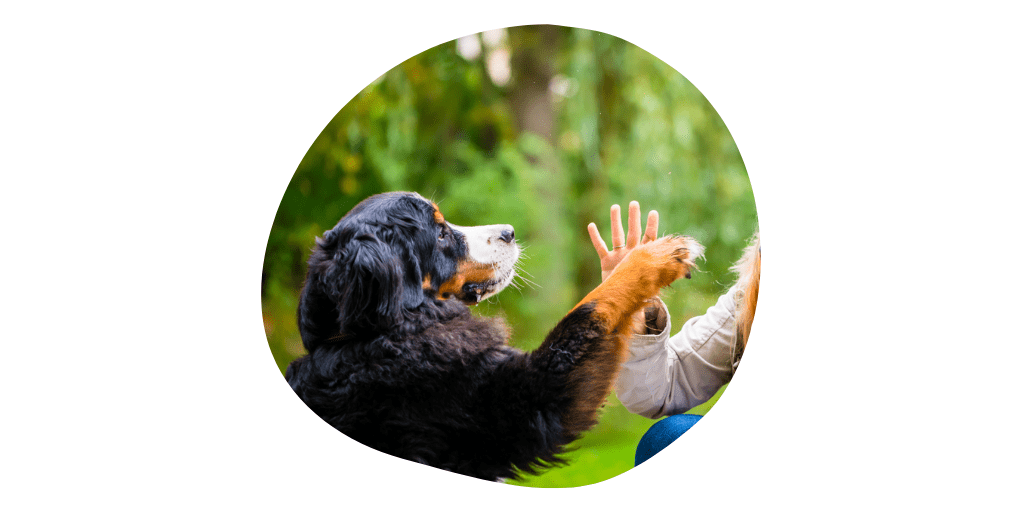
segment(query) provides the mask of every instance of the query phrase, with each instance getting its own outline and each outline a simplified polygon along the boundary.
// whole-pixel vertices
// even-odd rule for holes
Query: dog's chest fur
[[[326,407],[317,414],[328,415],[327,411],[356,411],[368,407],[376,411],[375,417],[391,416],[404,407],[437,406],[437,401],[465,394],[467,382],[477,382],[500,362],[517,351],[507,345],[508,329],[500,319],[474,317],[463,304],[453,304],[455,311],[446,319],[415,333],[402,335],[380,336],[371,340],[354,340],[340,344],[325,344],[303,358],[294,369],[295,376],[306,382],[296,387],[308,403],[321,403]],[[340,414],[328,422],[349,425],[364,414],[354,415]]]

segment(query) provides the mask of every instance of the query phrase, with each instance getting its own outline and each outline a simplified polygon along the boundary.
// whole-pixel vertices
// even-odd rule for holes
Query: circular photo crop
[[[415,462],[460,475],[527,487],[575,487],[613,478],[663,450],[707,414],[737,370],[753,324],[760,273],[760,252],[754,196],[737,145],[711,104],[683,75],[639,47],[613,36],[584,29],[544,25],[507,28],[469,35],[421,52],[372,82],[338,112],[306,152],[284,194],[269,236],[262,276],[263,319],[272,354],[297,399],[345,436],[393,457],[395,464]]]

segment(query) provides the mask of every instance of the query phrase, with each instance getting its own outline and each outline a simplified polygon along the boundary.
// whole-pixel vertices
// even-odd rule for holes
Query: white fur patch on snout
[[[493,268],[494,283],[487,287],[487,291],[479,298],[482,300],[494,295],[510,284],[515,274],[515,265],[520,255],[520,250],[514,239],[507,241],[501,238],[506,233],[514,233],[513,226],[505,224],[467,227],[459,226],[449,223],[450,227],[464,236],[468,249],[468,258],[476,263]]]
[[[518,257],[519,248],[514,241],[508,242],[501,239],[502,233],[515,231],[511,225],[494,225],[466,227],[449,224],[451,228],[460,232],[464,235],[470,258],[479,263],[488,265],[514,262]]]

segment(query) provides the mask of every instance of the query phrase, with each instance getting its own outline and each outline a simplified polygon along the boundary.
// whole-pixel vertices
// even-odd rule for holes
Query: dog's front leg
[[[606,280],[585,297],[556,327],[533,355],[534,361],[551,373],[564,376],[561,417],[563,432],[568,439],[574,439],[596,423],[597,412],[611,389],[620,366],[625,359],[632,317],[664,287],[681,277],[687,276],[703,249],[695,240],[684,237],[667,237],[636,247]]]

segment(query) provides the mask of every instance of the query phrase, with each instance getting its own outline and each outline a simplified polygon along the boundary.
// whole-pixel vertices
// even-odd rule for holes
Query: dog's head
[[[511,225],[463,227],[448,223],[435,204],[415,193],[393,192],[370,197],[357,205],[318,240],[309,261],[306,281],[301,295],[298,316],[300,332],[307,349],[323,340],[338,336],[390,332],[399,328],[422,308],[434,306],[440,301],[456,300],[472,305],[499,292],[509,284],[515,275],[514,266],[520,254]]]

